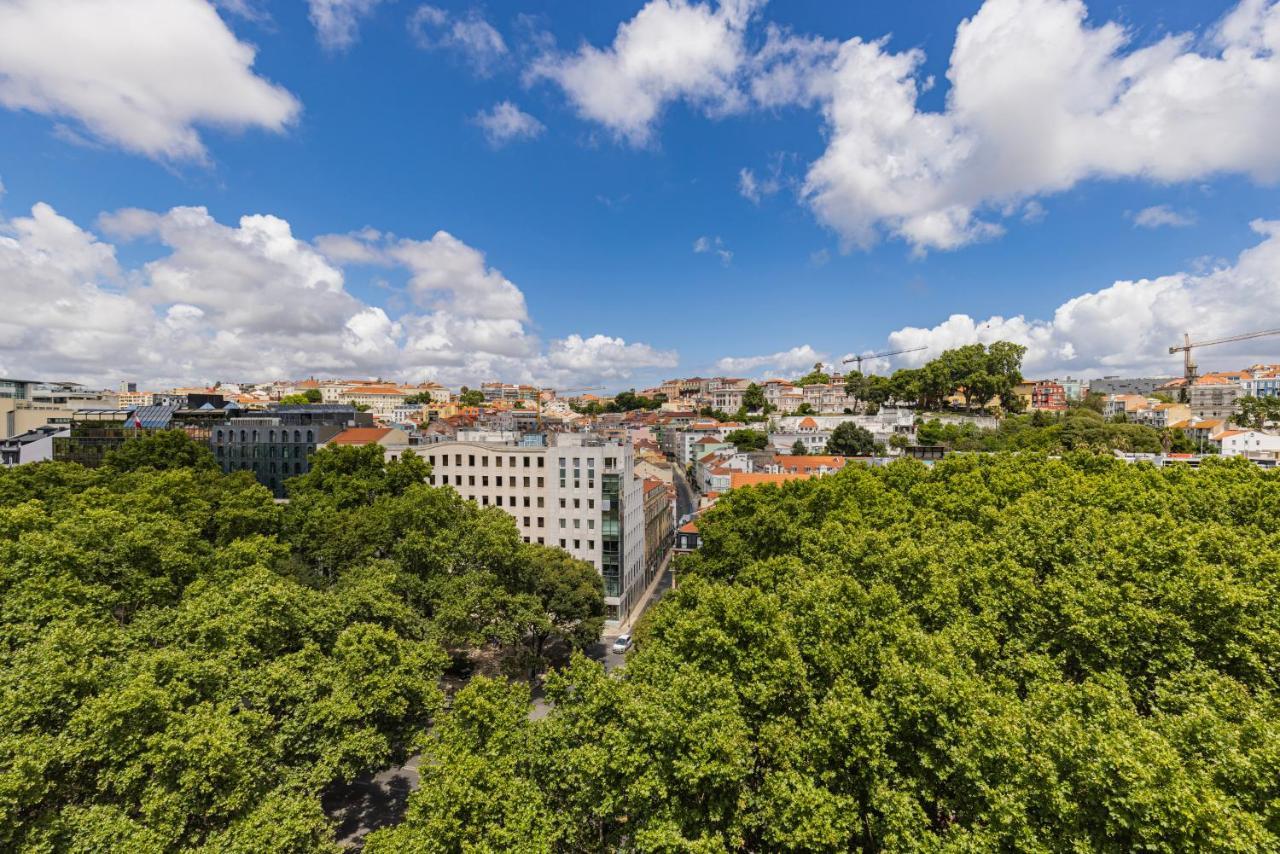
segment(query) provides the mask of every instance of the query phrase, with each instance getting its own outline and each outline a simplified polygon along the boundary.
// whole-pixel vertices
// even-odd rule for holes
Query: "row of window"
[[[258,442],[260,438],[260,431],[256,429],[250,430],[241,429],[237,431],[233,429],[226,430],[218,429],[215,433],[217,442],[229,441],[236,442],[238,433],[238,442]],[[292,433],[292,442],[303,442],[303,431],[294,429]],[[290,431],[282,428],[279,432],[281,442],[290,442]],[[266,432],[268,442],[276,442],[277,430],[271,429]],[[305,431],[305,442],[314,443],[314,431],[309,429]]]
[[[477,486],[477,475],[454,475],[451,483],[449,474],[441,474],[437,476],[433,474],[428,481],[434,485]],[[490,484],[490,478],[486,475],[481,475],[479,485],[487,488]],[[513,488],[519,485],[515,476],[507,477],[507,485]],[[494,487],[504,487],[504,478],[496,475]],[[544,488],[544,477],[536,477],[536,488]],[[526,488],[531,487],[531,477],[524,477],[522,485]]]
[[[216,455],[220,458],[224,456],[246,458],[261,458],[266,457],[275,458],[277,454],[277,445],[266,446],[262,445],[226,446],[219,445],[215,447]],[[307,449],[302,445],[280,447],[279,457],[301,459],[306,457]]]
[[[532,468],[531,459],[537,459],[536,467],[545,468],[545,458],[540,455],[536,457],[511,455],[507,456],[494,455],[494,467],[503,467],[506,458],[508,468],[518,468],[518,460],[523,459],[523,468]],[[436,455],[429,455],[428,460],[433,467],[439,466],[446,467],[450,465],[450,459],[454,466],[463,466],[463,454],[455,454],[451,457],[447,454],[440,454],[438,464]],[[486,455],[467,454],[467,466],[475,467],[479,458],[481,467],[490,467],[490,457]]]

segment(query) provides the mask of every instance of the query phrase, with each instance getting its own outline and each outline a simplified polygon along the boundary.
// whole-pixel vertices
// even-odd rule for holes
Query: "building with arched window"
[[[266,411],[249,413],[231,418],[210,432],[209,439],[215,458],[224,472],[248,470],[277,497],[286,497],[285,483],[289,478],[307,473],[310,467],[310,458],[317,448],[348,429],[373,427],[373,417],[348,405],[317,404],[279,407]]]

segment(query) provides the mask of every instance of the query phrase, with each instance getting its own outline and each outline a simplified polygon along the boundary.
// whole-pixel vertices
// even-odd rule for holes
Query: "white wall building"
[[[633,449],[629,443],[606,441],[592,434],[563,433],[551,434],[552,446],[535,446],[504,442],[447,441],[426,447],[423,452],[433,469],[431,483],[454,488],[459,494],[484,506],[496,506],[512,516],[524,541],[558,547],[594,565],[604,578],[606,615],[613,623],[626,618],[639,601],[644,588],[645,532],[643,481],[635,476]]]
[[[1222,456],[1273,456],[1280,452],[1280,436],[1253,430],[1228,430],[1219,434]]]

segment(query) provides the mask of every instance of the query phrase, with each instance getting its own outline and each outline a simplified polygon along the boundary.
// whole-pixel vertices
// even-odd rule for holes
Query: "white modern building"
[[[456,441],[433,444],[422,452],[433,469],[431,483],[455,489],[460,495],[481,505],[497,507],[512,516],[524,541],[558,547],[594,565],[604,578],[606,618],[613,623],[625,619],[639,602],[645,585],[645,523],[643,481],[635,475],[633,447],[628,443],[603,440],[594,434],[560,433],[547,435],[551,445],[514,441]]]
[[[1219,434],[1219,438],[1222,456],[1266,456],[1273,457],[1280,453],[1280,436],[1253,430],[1226,430]]]

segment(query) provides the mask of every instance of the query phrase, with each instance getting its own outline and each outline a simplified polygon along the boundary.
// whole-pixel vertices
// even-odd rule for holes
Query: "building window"
[[[468,465],[474,468],[475,464],[475,455],[468,455]]]
[[[545,458],[541,456],[537,458],[537,468],[543,468],[545,463]]]
[[[539,489],[544,487],[544,477],[538,477],[537,480],[537,484],[536,484]]]
[[[542,517],[537,517],[537,527],[545,527],[544,523],[546,518]],[[538,541],[541,542],[541,539]]]
[[[526,516],[523,519],[523,525],[526,527],[530,527],[531,522],[530,521],[530,517]]]
[[[308,444],[314,443],[314,435],[313,431],[309,429],[306,434],[306,440]]]

